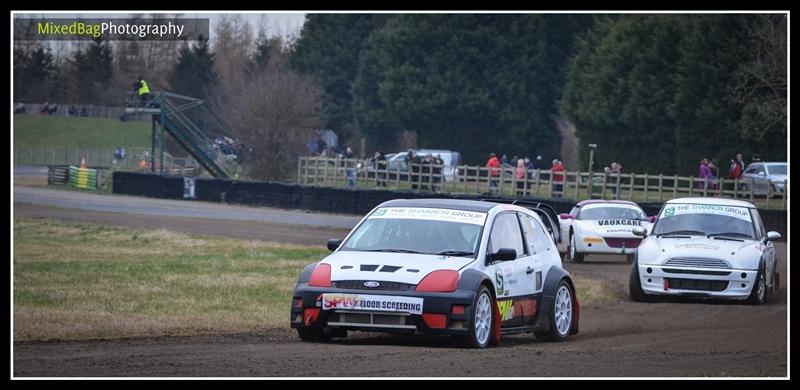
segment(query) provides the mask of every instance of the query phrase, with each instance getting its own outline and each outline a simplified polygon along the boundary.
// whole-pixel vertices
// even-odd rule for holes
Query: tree
[[[14,101],[37,102],[50,99],[57,70],[53,55],[50,49],[39,45],[33,48],[17,47],[14,50],[14,69],[13,73],[14,87]]]
[[[354,120],[351,109],[353,99],[351,89],[359,68],[359,59],[368,37],[383,26],[393,16],[384,14],[309,14],[306,18],[291,60],[292,67],[303,74],[314,77],[319,83],[324,91],[324,100],[323,127],[336,130],[344,139],[348,137]]]
[[[187,44],[179,51],[178,60],[168,79],[172,90],[176,93],[200,99],[205,99],[213,95],[219,83],[219,77],[214,68],[215,55],[209,51],[208,40],[201,37],[195,45]]]
[[[601,18],[581,43],[570,65],[561,106],[561,114],[575,124],[580,142],[580,156],[587,156],[587,144],[593,143],[598,145],[594,160],[601,163],[620,162],[630,172],[674,172],[676,167],[675,121],[664,110],[673,102],[674,84],[671,78],[675,71],[679,57],[678,45],[681,37],[680,16],[666,15],[627,15],[620,18]],[[588,162],[584,160],[582,169],[588,168]]]
[[[466,161],[482,163],[490,152],[524,155],[538,152],[551,156],[559,154],[560,139],[556,124],[557,110],[556,101],[560,96],[565,64],[570,56],[574,39],[591,21],[585,17],[536,15],[398,15],[369,37],[360,57],[358,75],[353,85],[353,113],[358,127],[385,148],[393,143],[401,131],[415,131],[421,146],[460,150]]]
[[[249,80],[247,88],[233,98],[229,107],[229,118],[235,139],[245,145],[245,166],[250,178],[268,180],[285,180],[292,177],[299,157],[305,149],[306,142],[314,135],[314,130],[319,128],[319,119],[321,108],[321,91],[312,83],[290,69],[276,67],[260,74]]]
[[[788,152],[786,143],[788,124],[787,109],[788,73],[787,58],[787,15],[760,14],[749,16],[749,23],[745,23],[744,42],[740,49],[746,56],[735,71],[729,87],[733,101],[742,106],[742,116],[738,129],[741,136],[750,141],[747,146],[751,147],[751,152],[771,160],[786,161]]]

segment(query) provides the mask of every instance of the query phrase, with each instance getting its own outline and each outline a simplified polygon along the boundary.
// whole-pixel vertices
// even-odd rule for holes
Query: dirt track
[[[759,306],[713,302],[676,302],[641,304],[627,301],[627,280],[629,268],[619,257],[588,257],[586,263],[565,265],[573,273],[603,280],[620,294],[619,302],[581,309],[581,334],[563,343],[540,343],[528,335],[505,337],[500,347],[481,351],[452,348],[447,338],[427,337],[402,337],[352,332],[350,338],[326,344],[303,343],[291,329],[266,329],[263,333],[77,342],[14,343],[14,376],[427,376],[529,377],[534,376],[787,376],[787,311],[785,286],[767,305]],[[341,230],[278,225],[243,221],[205,220],[201,225],[191,218],[161,217],[157,222],[164,228],[208,234],[222,233],[249,238],[319,244]],[[53,218],[119,224],[120,216],[112,213],[66,210],[15,204],[15,215]],[[153,217],[126,215],[124,226],[153,228]],[[787,282],[787,245],[780,242],[777,246],[780,258],[782,279]]]

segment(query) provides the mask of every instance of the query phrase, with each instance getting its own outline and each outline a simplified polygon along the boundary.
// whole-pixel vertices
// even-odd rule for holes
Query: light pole
[[[593,185],[593,157],[595,149],[597,148],[597,144],[588,144],[589,152],[589,176],[588,180],[587,191],[588,199],[592,199]]]

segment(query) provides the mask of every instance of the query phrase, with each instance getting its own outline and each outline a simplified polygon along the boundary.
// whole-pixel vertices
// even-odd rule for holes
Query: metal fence
[[[45,146],[41,147],[14,147],[14,165],[72,165],[79,166],[84,158],[89,166],[96,167],[103,167],[117,169],[137,169],[141,160],[145,159],[149,165],[150,160],[149,156],[150,148],[144,147],[125,147],[125,157],[120,159],[115,156],[116,149],[112,147],[98,147],[94,148],[80,147],[58,147]],[[172,169],[185,169],[191,172],[199,172],[199,164],[192,157],[174,157],[165,152],[164,161],[165,168]]]
[[[555,172],[550,170],[534,169],[519,171],[514,167],[491,168],[480,166],[465,166],[448,167],[432,164],[397,164],[390,166],[383,162],[379,164],[371,160],[345,159],[317,157],[299,157],[297,171],[297,184],[340,187],[379,188],[472,194],[490,193],[499,195],[554,198],[585,199],[622,199],[645,203],[652,202],[662,202],[673,198],[693,196],[708,197],[723,197],[748,200],[760,207],[785,210],[788,196],[788,180],[783,183],[783,190],[778,190],[769,184],[763,184],[754,179],[734,180],[723,179],[711,180],[689,176],[626,173],[614,174],[573,171]]]

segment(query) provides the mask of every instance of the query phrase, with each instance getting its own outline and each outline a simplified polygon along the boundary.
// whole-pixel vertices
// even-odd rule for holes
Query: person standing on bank
[[[150,93],[149,87],[147,83],[142,76],[138,76],[137,81],[133,84],[134,88],[138,93],[139,98],[141,103],[143,107],[145,107]]]

